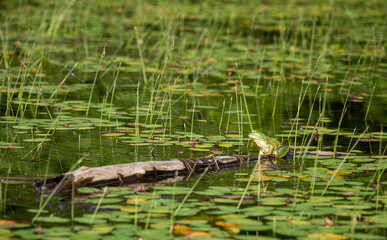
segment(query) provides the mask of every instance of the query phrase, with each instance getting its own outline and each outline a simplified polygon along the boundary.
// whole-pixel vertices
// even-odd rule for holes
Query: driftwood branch
[[[70,192],[73,186],[77,188],[88,186],[118,185],[124,183],[147,183],[177,176],[186,176],[202,172],[207,168],[211,171],[216,171],[223,168],[248,165],[250,162],[254,162],[258,160],[258,155],[235,155],[231,156],[211,156],[200,158],[185,160],[161,161],[136,162],[132,163],[114,165],[110,165],[92,168],[83,166],[74,171],[66,173],[60,176],[39,182],[35,186],[36,193],[42,193],[44,188],[44,193],[49,193],[55,190],[60,193]],[[261,156],[260,159],[266,163],[269,161],[272,163],[274,159],[272,156]],[[307,152],[307,154],[316,154],[329,156],[333,153],[320,151],[318,152]],[[301,154],[297,152],[296,155]]]
[[[232,156],[212,156],[201,158],[185,160],[161,161],[136,162],[132,163],[94,167],[91,168],[83,166],[74,171],[63,174],[63,175],[40,182],[35,185],[35,190],[41,193],[43,188],[45,193],[52,192],[56,187],[58,192],[63,192],[70,191],[73,186],[76,188],[87,186],[94,186],[112,184],[117,184],[127,182],[133,183],[154,181],[172,177],[176,175],[187,175],[201,172],[208,168],[213,171],[222,168],[229,167],[242,166],[258,159],[258,156],[254,155],[249,156],[245,155],[236,155]],[[262,159],[268,159],[268,157],[262,157]]]

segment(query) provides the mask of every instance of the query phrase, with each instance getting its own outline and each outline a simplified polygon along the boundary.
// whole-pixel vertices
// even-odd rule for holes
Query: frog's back
[[[269,142],[270,142],[270,143],[274,148],[279,146],[282,145],[280,141],[279,142],[276,138],[268,137],[268,135],[266,141]]]

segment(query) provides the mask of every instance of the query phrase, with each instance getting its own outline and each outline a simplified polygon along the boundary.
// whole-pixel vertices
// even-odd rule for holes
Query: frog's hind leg
[[[285,157],[288,153],[290,149],[290,147],[288,146],[281,146],[277,148],[276,148],[273,153],[275,155],[276,155],[277,158],[281,158]]]

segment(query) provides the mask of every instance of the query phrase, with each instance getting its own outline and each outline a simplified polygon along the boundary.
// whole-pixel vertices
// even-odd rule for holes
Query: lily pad
[[[51,141],[51,139],[47,138],[33,138],[29,139],[23,139],[24,142],[37,143],[39,143]]]

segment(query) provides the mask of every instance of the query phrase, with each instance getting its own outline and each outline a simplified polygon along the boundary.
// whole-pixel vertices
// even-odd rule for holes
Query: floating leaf
[[[97,224],[105,224],[107,220],[103,219],[94,218],[92,222],[92,219],[88,217],[75,217],[74,220],[76,222],[86,224],[92,224],[90,223]]]
[[[102,134],[102,136],[107,137],[116,137],[125,136],[125,134],[123,133],[105,133],[107,134]]]
[[[206,152],[211,151],[209,149],[201,148],[188,148],[189,150],[194,151],[202,152]]]
[[[101,202],[103,204],[109,204],[121,202],[123,200],[116,198],[103,198]],[[100,199],[88,199],[83,202],[85,203],[89,203],[98,204],[100,201]]]
[[[87,187],[81,187],[83,188],[78,188],[77,191],[81,193],[91,193],[100,192],[101,190],[97,188]]]
[[[304,238],[307,239],[313,239],[324,240],[322,239],[331,240],[343,240],[348,239],[348,237],[344,235],[340,234],[332,233],[310,233]]]
[[[43,222],[52,223],[65,223],[70,222],[70,220],[65,218],[53,216],[50,216],[46,217],[39,217],[38,220]]]
[[[23,139],[24,142],[37,143],[39,143],[51,141],[51,139],[45,138],[33,138],[29,139]]]

